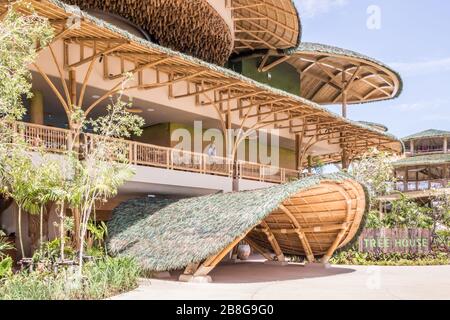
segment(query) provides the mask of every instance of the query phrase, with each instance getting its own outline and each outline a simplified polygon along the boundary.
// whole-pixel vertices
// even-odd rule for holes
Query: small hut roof
[[[165,271],[183,268],[191,263],[198,263],[216,254],[225,248],[237,238],[243,236],[269,216],[283,203],[301,192],[317,188],[323,184],[322,193],[329,191],[332,182],[342,187],[339,192],[333,191],[329,196],[335,196],[348,187],[354,191],[348,191],[352,200],[353,217],[345,236],[339,244],[343,246],[356,236],[369,201],[361,185],[356,190],[350,177],[344,174],[327,175],[311,177],[287,184],[260,190],[212,195],[178,200],[170,199],[138,199],[125,202],[114,210],[112,219],[108,224],[110,238],[108,244],[111,253],[117,255],[134,256],[144,268],[155,271]],[[323,199],[328,199],[329,203],[321,208],[326,210],[326,221],[333,223],[334,218],[341,219],[342,212],[333,213],[331,206],[334,200],[323,193]],[[279,238],[282,249],[286,252],[299,252],[291,242]],[[299,218],[305,223],[313,215],[312,222],[318,219],[312,211]],[[322,239],[332,234],[331,244],[337,235],[329,230],[322,234]],[[311,243],[313,251],[316,246],[321,244]],[[308,200],[318,196],[310,194]],[[348,199],[340,199],[348,204]],[[261,241],[261,246],[266,245]],[[258,237],[252,234],[252,238]]]
[[[415,166],[428,165],[434,165],[450,163],[450,154],[430,154],[432,155],[427,155],[408,157],[399,160],[393,163],[393,166],[398,168],[401,167]]]
[[[401,93],[403,87],[403,83],[400,75],[395,71],[380,61],[354,51],[323,44],[302,42],[297,48],[286,51],[291,57],[287,62],[294,66],[301,72],[302,76],[301,88],[304,93],[305,98],[321,104],[338,104],[342,103],[342,75],[344,68],[346,71],[346,80],[349,81],[353,78],[353,83],[348,87],[347,102],[353,104],[391,99],[398,97]]]
[[[301,20],[295,4],[293,0],[261,0],[257,1],[251,0],[232,0],[231,4],[236,25],[235,36],[235,51],[239,52],[266,49],[288,49],[293,48],[299,45],[301,40],[302,32]]]
[[[413,134],[402,139],[405,142],[416,139],[433,138],[441,138],[450,137],[450,131],[438,130],[434,129],[430,129],[417,133]]]

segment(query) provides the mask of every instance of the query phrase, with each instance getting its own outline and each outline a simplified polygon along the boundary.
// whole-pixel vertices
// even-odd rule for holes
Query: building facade
[[[126,140],[129,160],[137,173],[121,188],[118,196],[98,209],[100,219],[108,220],[112,209],[124,200],[147,195],[185,197],[265,188],[298,179],[304,170],[320,164],[339,163],[346,169],[352,160],[374,147],[397,154],[403,152],[403,146],[397,138],[387,133],[382,127],[347,119],[348,105],[396,98],[401,93],[402,81],[397,73],[381,62],[353,51],[321,44],[301,42],[302,30],[299,13],[291,0],[218,0],[126,1],[30,0],[33,10],[49,20],[56,33],[51,45],[39,49],[37,61],[30,66],[34,97],[28,101],[23,133],[30,145],[38,143],[54,154],[65,150],[76,123],[70,121],[75,106],[82,109],[86,117],[97,117],[103,114],[110,98],[122,92],[133,105],[129,111],[140,114],[146,121],[142,136]],[[17,227],[13,217],[14,206],[10,206],[1,216],[2,227],[13,233]],[[342,115],[333,114],[323,106],[333,104],[342,105]],[[350,232],[349,220],[333,231],[339,239],[345,239],[340,227]],[[274,161],[274,154],[260,151],[271,148],[275,143],[279,161]],[[260,135],[269,129],[268,137],[263,142]],[[232,138],[223,137],[230,131],[236,132]],[[333,250],[343,243],[332,241]],[[1,14],[8,9],[0,7]],[[212,143],[215,151],[210,153]],[[31,224],[25,221],[25,228]]]

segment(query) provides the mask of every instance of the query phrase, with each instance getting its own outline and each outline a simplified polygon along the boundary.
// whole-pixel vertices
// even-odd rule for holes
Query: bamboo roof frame
[[[252,51],[262,49],[287,49],[295,47],[300,43],[302,28],[299,15],[295,5],[292,0],[226,0],[231,9],[235,28],[235,41],[234,52]]]
[[[389,67],[374,59],[352,51],[332,46],[314,43],[301,43],[298,48],[287,51],[286,62],[294,66],[301,73],[301,96],[320,104],[342,104],[346,93],[346,103],[355,104],[393,99],[400,95],[403,85],[400,75]]]
[[[264,85],[231,71],[165,48],[134,36],[127,32],[78,10],[57,0],[28,0],[39,14],[48,18],[54,27],[57,38],[66,42],[77,43],[82,47],[91,47],[97,52],[92,57],[85,57],[71,66],[65,65],[64,69],[74,69],[82,63],[90,63],[90,67],[85,77],[84,88],[92,66],[100,56],[103,61],[105,80],[119,79],[129,72],[139,73],[146,68],[170,75],[170,82],[142,83],[135,87],[123,88],[119,83],[87,109],[87,113],[110,95],[123,90],[139,88],[148,90],[159,87],[168,87],[171,96],[171,87],[175,82],[185,80],[189,82],[184,95],[170,97],[175,98],[195,96],[199,106],[211,106],[215,108],[222,122],[223,129],[227,129],[226,120],[227,116],[237,112],[242,120],[241,129],[247,129],[247,133],[259,129],[272,127],[288,128],[292,134],[296,134],[294,128],[301,125],[308,131],[314,132],[317,137],[327,136],[326,140],[316,138],[317,142],[336,139],[335,131],[331,131],[327,134],[323,133],[320,123],[327,123],[327,129],[339,128],[339,132],[345,137],[353,137],[352,142],[354,149],[363,149],[369,144],[396,153],[402,152],[402,146],[396,137],[356,122],[345,119],[312,102],[297,96]],[[135,68],[131,70],[123,70],[120,74],[110,75],[107,68],[110,55],[134,64]],[[81,22],[78,28],[66,27],[66,22],[76,14]],[[246,121],[250,117],[254,118],[255,114],[260,121],[250,128],[245,128]],[[234,110],[228,107],[231,99],[241,106]],[[68,102],[58,93],[61,102],[67,109]],[[45,70],[40,70],[41,74],[45,77]],[[83,101],[82,95],[77,102]],[[338,141],[345,143],[345,138]]]

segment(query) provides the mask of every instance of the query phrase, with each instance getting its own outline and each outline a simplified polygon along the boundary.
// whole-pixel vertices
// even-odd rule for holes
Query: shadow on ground
[[[218,266],[210,273],[214,283],[256,283],[282,281],[328,277],[355,272],[355,270],[350,268],[335,266],[329,268],[319,267],[306,267],[300,264],[292,264],[285,266],[279,266],[267,265],[261,262],[241,262],[243,263],[229,264],[225,263]],[[166,280],[177,281],[182,271],[171,272],[171,278]]]

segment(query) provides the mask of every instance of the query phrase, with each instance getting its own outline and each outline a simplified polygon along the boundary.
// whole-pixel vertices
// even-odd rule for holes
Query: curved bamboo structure
[[[292,0],[231,0],[231,6],[233,13],[233,18],[235,25],[235,51],[238,52],[261,49],[287,49],[295,47],[300,43],[302,29],[299,15],[295,6]]]
[[[93,9],[113,13],[130,20],[133,23],[147,31],[155,42],[161,45],[199,58],[223,66],[231,54],[233,46],[231,30],[221,16],[210,6],[206,0],[172,0],[168,1],[162,0],[148,0],[144,1],[128,0],[64,0],[66,3],[79,6],[82,10]]]
[[[135,257],[144,268],[154,271],[170,271],[188,267],[192,275],[206,275],[242,240],[246,241],[269,260],[284,261],[286,255],[295,255],[304,256],[312,263],[317,257],[326,262],[336,250],[348,244],[356,237],[369,204],[365,188],[344,173],[331,175],[315,176],[287,184],[260,190],[213,195],[179,200],[167,199],[141,199],[125,202],[114,210],[112,219],[108,225],[110,236],[108,246],[112,254]]]
[[[301,96],[307,99],[320,104],[343,104],[345,95],[345,103],[352,104],[385,100],[395,98],[402,92],[402,80],[397,73],[384,64],[364,55],[348,50],[321,44],[309,43],[301,43],[298,48],[289,52],[285,60],[296,68],[301,75]]]
[[[317,186],[300,191],[283,201],[261,224],[262,228],[255,228],[248,235],[246,239],[256,247],[263,248],[269,251],[274,249],[273,243],[276,241],[283,254],[306,256],[309,261],[313,261],[315,256],[323,256],[326,262],[337,249],[346,245],[356,236],[366,208],[366,200],[363,187],[351,179],[343,181],[323,181]],[[267,236],[268,231],[275,237],[270,242]]]

